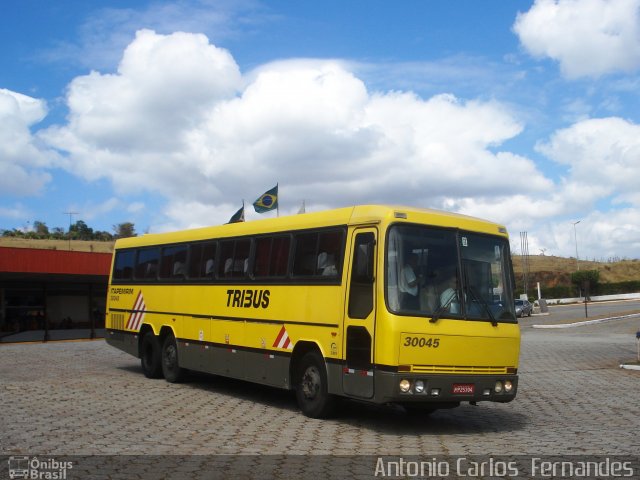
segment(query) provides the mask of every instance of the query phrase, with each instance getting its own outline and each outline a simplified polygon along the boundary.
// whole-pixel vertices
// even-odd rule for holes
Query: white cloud
[[[210,45],[204,35],[178,33],[165,37],[143,29],[125,51],[116,74],[101,74],[96,72],[74,79],[69,86],[67,100],[70,111],[68,125],[49,129],[41,134],[51,145],[70,153],[67,168],[91,181],[104,176],[111,178],[119,192],[168,189],[167,194],[176,194],[195,186],[178,182],[183,174],[193,168],[192,159],[183,157],[188,148],[186,142],[189,129],[201,122],[206,114],[222,99],[233,96],[241,80],[239,69],[228,52]]]
[[[563,74],[570,78],[586,76],[598,76],[617,71],[631,72],[640,68],[640,0],[536,0],[530,10],[524,13],[519,13],[513,28],[525,49],[532,55],[539,58],[548,57],[559,62]]]
[[[242,77],[230,53],[211,45],[203,35],[180,33],[165,36],[142,30],[126,49],[116,75],[93,72],[70,83],[68,97],[70,123],[44,132],[43,138],[68,153],[68,168],[90,180],[107,176],[121,193],[149,190],[159,193],[174,202],[193,202],[213,206],[234,199],[250,199],[278,181],[283,186],[286,198],[336,206],[361,202],[382,201],[438,206],[452,191],[463,191],[467,196],[488,195],[499,190],[504,196],[519,189],[513,182],[504,182],[503,173],[527,177],[530,191],[547,191],[553,186],[527,158],[498,150],[503,142],[519,134],[522,127],[505,106],[496,102],[462,101],[451,95],[439,95],[425,100],[412,93],[392,92],[370,93],[362,80],[339,61],[293,60],[265,65]]]
[[[640,177],[640,126],[620,118],[613,117],[580,121],[567,128],[556,131],[547,142],[540,142],[536,147],[538,151],[566,169],[566,175],[550,190],[537,192],[524,188],[521,194],[500,195],[497,191],[494,195],[464,198],[460,196],[449,198],[446,207],[469,215],[488,218],[507,225],[517,244],[517,232],[528,232],[529,252],[536,253],[543,249],[551,255],[575,256],[575,246],[572,223],[581,220],[577,228],[580,257],[598,260],[616,256],[637,258],[640,245],[640,196],[637,191]]]
[[[640,177],[640,126],[620,118],[612,117],[608,118],[583,120],[568,128],[560,130],[553,134],[549,142],[538,144],[537,149],[556,162],[568,166],[570,182],[574,185],[577,191],[581,189],[598,191],[598,198],[614,195],[620,199],[628,199],[632,201],[637,198],[638,184]]]
[[[640,250],[640,196],[638,192],[638,180],[640,176],[640,126],[620,118],[607,118],[583,120],[554,133],[547,142],[538,143],[537,149],[551,160],[567,168],[566,175],[548,199],[529,203],[530,197],[523,197],[520,202],[514,198],[505,199],[503,207],[508,203],[522,214],[523,222],[509,217],[507,208],[498,209],[507,216],[506,221],[520,230],[530,230],[529,240],[532,249],[546,248],[549,254],[575,256],[572,222],[580,220],[577,230],[580,257],[598,260],[616,256],[637,258]]]
[[[170,231],[185,228],[196,228],[209,225],[218,225],[228,222],[231,217],[241,206],[241,201],[236,204],[225,203],[214,206],[205,204],[197,201],[183,201],[176,199],[168,204],[163,210],[164,221],[160,222],[153,227],[153,232],[164,231]],[[247,213],[251,205],[247,205]]]
[[[33,137],[30,128],[44,119],[47,113],[46,105],[44,101],[5,89],[0,89],[0,155],[0,192],[11,195],[26,196],[39,194],[52,177],[42,169],[51,165],[55,157],[48,151]]]
[[[630,208],[616,211],[604,212],[596,210],[589,212],[585,212],[584,216],[562,221],[554,220],[540,228],[536,229],[534,235],[529,235],[530,253],[537,252],[541,248],[545,248],[548,255],[559,255],[569,257],[575,257],[575,244],[577,236],[578,258],[586,260],[607,260],[614,257],[623,258],[638,258],[637,253],[640,249],[640,208]],[[575,238],[573,222],[580,220],[575,229]]]
[[[622,227],[612,225],[613,217],[597,210],[589,215],[595,238],[623,238],[613,232],[623,229],[630,238],[634,233],[632,221],[638,210],[634,179],[640,178],[638,155],[638,126],[619,118],[584,120],[557,132],[537,147],[539,152],[566,169],[566,174],[556,185],[528,158],[505,150],[503,144],[521,133],[523,126],[508,107],[496,101],[463,100],[446,93],[424,99],[412,92],[371,91],[346,63],[329,60],[291,60],[266,64],[242,76],[231,54],[211,44],[205,36],[183,33],[161,35],[147,30],[141,31],[126,49],[116,74],[93,73],[75,79],[68,88],[69,122],[42,132],[42,138],[66,153],[65,168],[90,180],[109,178],[119,196],[134,198],[135,206],[130,212],[135,215],[156,211],[148,230],[157,231],[225,223],[245,199],[248,220],[262,218],[252,212],[251,202],[261,193],[279,181],[282,214],[294,214],[304,198],[308,211],[353,204],[381,202],[444,208],[502,222],[513,232],[530,231],[531,249],[546,248],[555,253],[572,254],[564,235],[570,217],[582,218],[601,201],[630,205]],[[147,190],[167,202],[159,207],[135,196]],[[630,242],[610,245],[627,255]]]

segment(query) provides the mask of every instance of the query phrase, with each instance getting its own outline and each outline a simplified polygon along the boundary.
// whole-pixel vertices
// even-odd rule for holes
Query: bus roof
[[[121,248],[172,243],[259,234],[276,233],[281,231],[300,230],[342,225],[363,225],[399,223],[414,223],[446,227],[452,227],[507,237],[506,227],[495,223],[469,216],[437,210],[403,206],[381,205],[360,205],[323,211],[243,222],[156,234],[145,234],[141,236],[125,238],[117,240],[115,248]]]

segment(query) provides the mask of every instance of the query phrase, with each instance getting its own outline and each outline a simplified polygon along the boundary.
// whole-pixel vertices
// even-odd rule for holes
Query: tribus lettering
[[[268,308],[270,292],[269,290],[255,290],[247,289],[243,290],[229,289],[227,292],[227,306],[233,307],[250,308]]]

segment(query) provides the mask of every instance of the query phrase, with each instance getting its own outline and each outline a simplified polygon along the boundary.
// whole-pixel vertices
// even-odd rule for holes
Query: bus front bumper
[[[486,375],[426,374],[385,372],[377,371],[375,375],[375,395],[374,402],[379,403],[437,403],[444,404],[451,403],[488,401],[505,403],[513,400],[516,396],[518,381],[518,376],[513,374],[495,375],[496,374]]]

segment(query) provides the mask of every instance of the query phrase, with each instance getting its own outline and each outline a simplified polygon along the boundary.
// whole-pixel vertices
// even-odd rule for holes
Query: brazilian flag
[[[253,204],[254,208],[257,213],[264,213],[278,208],[278,185],[277,185],[266,192],[259,197]]]
[[[234,223],[243,222],[245,221],[244,214],[244,202],[243,205],[230,219],[228,223]]]

